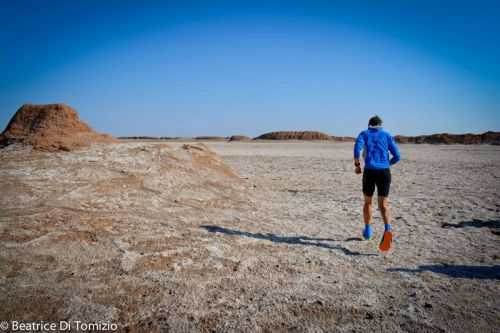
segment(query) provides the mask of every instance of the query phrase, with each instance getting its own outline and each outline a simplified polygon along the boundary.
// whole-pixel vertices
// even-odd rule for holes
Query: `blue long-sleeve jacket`
[[[400,161],[400,152],[392,136],[380,128],[369,128],[360,133],[357,138],[354,147],[354,158],[359,160],[361,151],[364,149],[365,169],[385,169]],[[389,151],[391,154],[393,158],[389,159]]]

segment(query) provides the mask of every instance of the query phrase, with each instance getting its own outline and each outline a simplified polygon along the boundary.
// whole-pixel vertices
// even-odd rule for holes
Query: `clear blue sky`
[[[4,128],[12,115],[24,103],[65,102],[77,109],[83,119],[97,130],[117,135],[151,135],[180,136],[244,134],[253,136],[272,130],[319,130],[335,135],[355,135],[366,126],[369,117],[376,113],[384,119],[386,129],[395,134],[411,135],[438,132],[480,132],[500,129],[500,4],[495,1],[278,1],[49,1],[0,0],[0,127]]]

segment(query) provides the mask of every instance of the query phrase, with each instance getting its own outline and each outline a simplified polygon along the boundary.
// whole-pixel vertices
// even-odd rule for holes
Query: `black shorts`
[[[390,169],[388,168],[386,169],[365,169],[363,173],[363,193],[368,196],[373,196],[375,189],[375,185],[377,188],[377,192],[378,196],[385,197],[389,195],[390,186],[391,182],[391,176]]]

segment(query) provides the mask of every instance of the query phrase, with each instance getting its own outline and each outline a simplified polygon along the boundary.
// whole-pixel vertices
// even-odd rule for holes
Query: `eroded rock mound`
[[[195,140],[208,141],[225,141],[226,139],[225,137],[217,136],[199,136],[195,137]]]
[[[331,136],[331,139],[337,142],[354,142],[356,139],[354,137],[344,136]]]
[[[0,136],[0,147],[15,143],[21,143],[33,146],[36,150],[55,151],[61,150],[68,151],[86,147],[93,143],[112,143],[118,141],[108,134],[99,134],[79,119],[78,113],[72,108],[64,104],[49,104],[41,105],[25,104],[17,111],[10,121],[6,128]]]
[[[262,135],[254,139],[259,140],[331,140],[331,137],[327,134],[321,132],[315,131],[278,131],[274,132],[270,132]]]
[[[396,142],[401,143],[429,144],[500,144],[500,132],[494,132],[490,131],[482,134],[452,134],[444,133],[428,135],[414,136],[403,136],[399,135],[395,137]]]
[[[251,139],[250,137],[242,135],[234,135],[229,138],[229,141],[250,141]]]
[[[0,308],[0,318],[11,320],[25,316],[41,318],[55,322],[69,313],[90,322],[109,321],[125,326],[138,326],[141,322],[122,318],[133,318],[140,308],[147,308],[148,319],[160,306],[166,292],[184,294],[183,288],[193,289],[184,283],[201,274],[226,274],[226,265],[209,250],[210,242],[200,241],[200,224],[231,219],[240,211],[251,207],[246,184],[208,147],[200,143],[181,146],[162,143],[127,142],[119,145],[94,145],[85,150],[70,152],[57,156],[24,150],[7,150],[0,154],[0,205],[2,228],[0,235],[0,284],[3,299],[9,306]],[[90,290],[96,286],[106,286],[98,291],[101,298],[88,300]],[[158,282],[171,274],[175,279],[168,278],[167,285],[163,286]],[[135,331],[152,331],[148,328]]]

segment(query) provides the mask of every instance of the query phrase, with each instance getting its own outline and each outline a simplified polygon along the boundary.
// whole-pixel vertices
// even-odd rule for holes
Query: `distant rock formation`
[[[118,139],[123,140],[167,140],[180,140],[183,138],[177,137],[159,136],[160,137],[154,136],[120,136],[122,137],[118,137]]]
[[[355,140],[355,138],[354,137],[344,136],[339,137],[337,136],[331,136],[331,139],[337,142],[354,142]]]
[[[217,136],[199,136],[194,138],[196,140],[213,141],[225,141],[226,139],[225,137]]]
[[[396,143],[404,143],[427,144],[492,144],[496,145],[500,144],[500,132],[495,132],[489,131],[482,134],[452,134],[444,133],[428,135],[414,136],[403,136],[399,135],[395,136]]]
[[[34,149],[48,151],[69,151],[86,147],[93,143],[113,143],[118,141],[109,135],[96,133],[93,129],[79,119],[78,113],[72,108],[64,104],[51,104],[41,105],[25,104],[17,111],[8,124],[5,130],[0,135],[0,148],[15,143],[20,143],[33,146]]]
[[[248,141],[253,140],[250,137],[242,135],[234,135],[229,138],[229,141]]]
[[[315,131],[279,131],[273,132],[266,133],[255,138],[255,140],[331,140],[331,136],[327,134],[321,132]]]
[[[121,136],[123,137],[118,137],[118,139],[129,140],[160,140],[160,137],[150,136]]]

